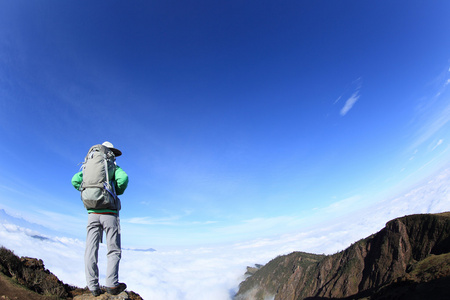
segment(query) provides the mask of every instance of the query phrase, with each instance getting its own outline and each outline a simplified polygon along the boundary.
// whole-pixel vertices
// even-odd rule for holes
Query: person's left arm
[[[128,185],[128,180],[129,182],[128,176],[123,169],[118,166],[116,166],[115,175],[115,182],[116,194],[118,195],[122,195],[126,189]]]

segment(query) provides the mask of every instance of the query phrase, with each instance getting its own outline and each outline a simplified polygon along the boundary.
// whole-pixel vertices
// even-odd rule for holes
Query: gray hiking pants
[[[110,214],[96,214],[90,213],[88,219],[86,244],[85,255],[85,270],[87,285],[90,290],[95,290],[99,288],[98,254],[99,244],[103,236],[103,232],[105,230],[107,247],[107,258],[106,287],[114,287],[118,285],[118,280],[119,262],[121,258],[121,249],[120,226],[119,216]]]

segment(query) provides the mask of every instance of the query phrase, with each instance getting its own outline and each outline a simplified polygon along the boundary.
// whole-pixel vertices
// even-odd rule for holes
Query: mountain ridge
[[[50,239],[53,237],[61,235],[61,232],[51,229],[40,224],[34,223],[27,220],[21,217],[16,217],[11,215],[4,209],[0,209],[0,224],[9,224],[17,226],[21,228],[25,229],[26,234],[33,238],[44,239]],[[64,233],[65,237],[74,238],[73,234]]]
[[[450,282],[450,268],[445,267],[450,264],[450,234],[450,212],[436,214],[422,214],[406,216],[389,221],[384,228],[377,233],[356,242],[344,250],[332,255],[322,256],[309,256],[315,258],[315,262],[305,263],[308,254],[297,252],[275,258],[241,283],[235,300],[258,299],[292,300],[309,299],[343,299],[347,297],[354,299],[378,299],[382,293],[389,294],[395,289],[392,285],[390,291],[387,286],[396,284],[398,286],[402,284],[411,286],[415,284],[424,286],[427,282],[424,278],[428,276],[430,282]],[[418,265],[424,264],[432,264],[427,273],[421,273],[417,271]],[[428,258],[435,255],[434,261]],[[422,274],[413,276],[414,272]]]

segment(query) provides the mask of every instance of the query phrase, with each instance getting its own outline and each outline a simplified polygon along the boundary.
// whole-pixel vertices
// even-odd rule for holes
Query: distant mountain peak
[[[155,252],[156,250],[152,248],[144,249],[128,248],[123,248],[123,250],[131,251],[144,252]]]
[[[22,218],[12,216],[7,212],[3,209],[0,209],[0,224],[10,224],[15,225],[21,228],[27,229],[36,232],[30,235],[30,236],[34,238],[39,237],[47,239],[44,235],[53,236],[57,236],[62,234],[54,230],[46,227],[42,225],[30,222]]]

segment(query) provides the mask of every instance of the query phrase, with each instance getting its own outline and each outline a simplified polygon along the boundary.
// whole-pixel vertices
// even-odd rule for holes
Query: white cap
[[[111,150],[114,154],[117,157],[123,154],[122,153],[119,149],[114,148],[113,144],[107,141],[105,141],[102,145],[110,149],[111,149]]]

